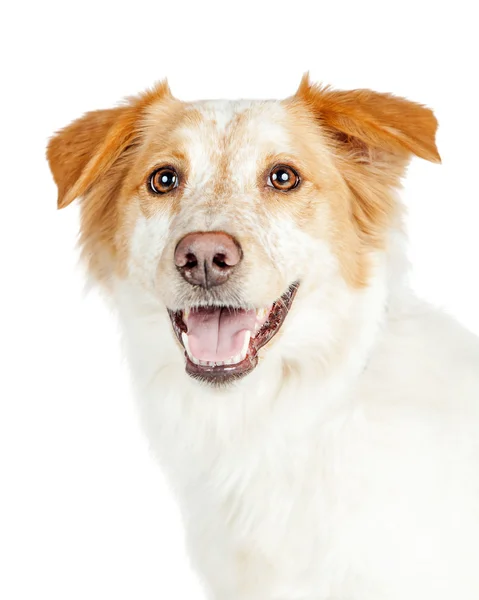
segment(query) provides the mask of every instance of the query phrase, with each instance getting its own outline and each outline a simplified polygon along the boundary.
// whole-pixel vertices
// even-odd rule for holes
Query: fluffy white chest
[[[464,413],[454,420],[447,413],[449,391],[441,385],[439,357],[434,362],[434,372],[410,375],[425,343],[421,335],[406,339],[412,355],[398,368],[390,348],[402,348],[395,332],[387,335],[387,344],[376,353],[363,376],[348,393],[335,381],[324,387],[309,373],[303,373],[301,383],[293,377],[288,384],[272,377],[279,367],[271,362],[268,370],[260,369],[245,393],[239,392],[218,402],[219,396],[177,383],[184,380],[180,365],[153,382],[141,399],[150,439],[174,486],[183,511],[191,555],[214,600],[352,600],[450,598],[476,599],[479,582],[474,566],[479,555],[479,490],[477,433]],[[473,401],[467,411],[474,420]]]

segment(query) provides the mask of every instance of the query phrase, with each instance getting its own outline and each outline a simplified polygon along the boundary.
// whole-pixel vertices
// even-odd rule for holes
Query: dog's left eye
[[[164,194],[169,192],[178,186],[178,176],[176,171],[171,167],[164,167],[154,171],[149,178],[149,187],[152,192],[156,194]]]
[[[276,165],[271,171],[268,178],[268,185],[282,191],[288,191],[297,187],[300,182],[300,178],[297,172],[292,167],[285,165]]]

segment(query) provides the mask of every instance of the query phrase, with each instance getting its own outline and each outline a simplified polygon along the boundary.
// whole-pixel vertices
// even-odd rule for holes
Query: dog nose
[[[179,242],[175,250],[174,257],[175,265],[185,280],[192,285],[202,286],[207,289],[224,284],[242,259],[242,253],[240,245],[233,237],[223,232],[196,232],[187,235]]]

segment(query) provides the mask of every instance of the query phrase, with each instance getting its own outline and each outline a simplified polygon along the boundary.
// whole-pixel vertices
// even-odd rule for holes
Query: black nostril
[[[192,285],[201,286],[207,289],[221,285],[226,282],[235,268],[242,261],[242,252],[239,243],[231,236],[223,232],[196,232],[187,235],[179,241],[174,251],[174,264],[183,278]]]
[[[228,268],[228,264],[226,262],[226,258],[225,254],[224,254],[219,253],[215,255],[213,259],[213,263],[218,267],[222,269]]]
[[[184,266],[185,268],[189,268],[190,269],[195,267],[198,265],[198,261],[196,256],[192,253],[187,253],[185,257],[186,258],[186,262]]]

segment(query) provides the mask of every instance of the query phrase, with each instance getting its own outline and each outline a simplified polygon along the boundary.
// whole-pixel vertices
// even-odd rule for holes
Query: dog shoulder
[[[449,315],[421,301],[415,301],[399,314],[392,314],[386,324],[382,340],[378,346],[365,373],[365,386],[375,391],[372,395],[379,399],[387,396],[387,402],[398,407],[406,407],[430,416],[449,417],[455,413],[456,418],[473,419],[479,424],[479,338],[469,331]]]

